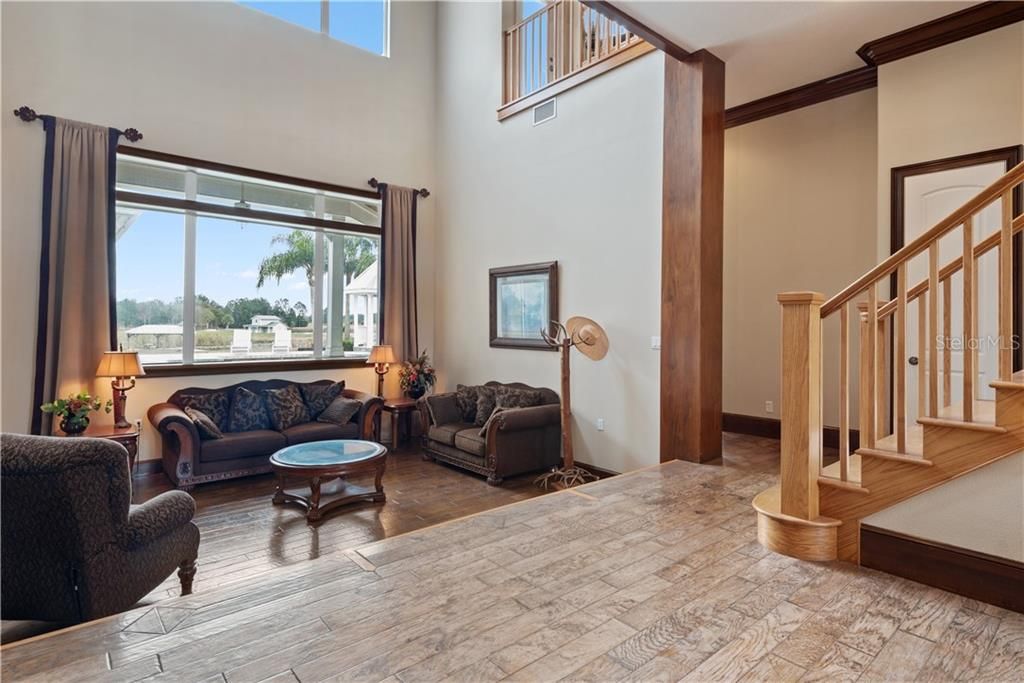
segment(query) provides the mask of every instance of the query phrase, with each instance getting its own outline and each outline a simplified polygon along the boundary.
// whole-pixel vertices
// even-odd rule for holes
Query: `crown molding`
[[[725,127],[728,128],[749,123],[864,90],[877,87],[877,69],[873,66],[866,66],[794,88],[727,109],[725,113]]]
[[[878,66],[968,38],[1024,20],[1024,2],[1014,1],[988,1],[968,8],[866,43],[856,52],[868,66]]]

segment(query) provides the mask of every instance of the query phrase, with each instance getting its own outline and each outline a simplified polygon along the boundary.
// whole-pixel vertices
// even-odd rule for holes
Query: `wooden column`
[[[703,49],[680,61],[666,54],[665,61],[662,260],[660,438],[662,462],[675,459],[703,462],[721,457],[722,369],[722,301],[724,148],[724,62]]]
[[[782,308],[782,412],[780,480],[781,513],[804,519],[813,519],[819,516],[818,477],[821,460],[822,438],[822,392],[821,311],[824,295],[813,292],[790,292],[777,295]]]

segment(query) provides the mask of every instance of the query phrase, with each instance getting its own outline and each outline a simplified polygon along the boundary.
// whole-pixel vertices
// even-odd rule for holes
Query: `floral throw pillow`
[[[299,385],[301,392],[303,398],[309,411],[311,418],[316,419],[341,393],[344,388],[344,382],[323,385],[313,384],[303,384]]]
[[[354,416],[358,413],[362,406],[361,401],[340,396],[333,400],[327,408],[317,417],[317,421],[327,423],[337,424],[343,426],[349,423]]]
[[[187,394],[179,396],[178,403],[181,409],[192,408],[203,413],[213,421],[221,432],[227,429],[229,421],[229,399],[226,392],[218,391],[200,394]]]
[[[188,417],[192,420],[196,427],[201,440],[221,439],[224,435],[211,418],[203,412],[191,407],[185,407],[184,411]]]
[[[477,393],[477,398],[475,419],[473,423],[475,426],[482,427],[490,417],[495,408],[495,402],[496,396],[494,387],[486,386],[476,387]]]
[[[244,387],[238,387],[233,391],[228,428],[228,432],[242,432],[269,429],[271,424],[263,398],[259,395]]]
[[[542,398],[541,392],[534,390],[522,389],[504,386],[495,387],[495,403],[496,407],[505,408],[522,408],[540,405]]]
[[[477,401],[478,397],[477,392],[478,387],[458,384],[456,391],[456,402],[464,422],[474,423],[476,417]]]
[[[294,384],[278,389],[269,389],[264,392],[264,396],[271,423],[276,431],[283,431],[295,425],[310,422],[310,415],[298,388]]]

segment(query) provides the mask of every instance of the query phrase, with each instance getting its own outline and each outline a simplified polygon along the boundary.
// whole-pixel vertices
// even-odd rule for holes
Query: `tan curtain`
[[[390,344],[400,362],[411,359],[418,353],[416,291],[415,248],[416,232],[416,191],[409,188],[387,185],[382,188],[383,206],[382,241],[381,245],[383,268],[381,291],[383,307],[382,343]]]
[[[97,393],[96,369],[103,352],[116,347],[116,317],[114,313],[114,163],[118,132],[109,128],[44,116],[46,134],[39,297],[35,381],[32,410],[32,433],[47,434],[52,433],[52,417],[39,411],[40,404],[82,389]]]

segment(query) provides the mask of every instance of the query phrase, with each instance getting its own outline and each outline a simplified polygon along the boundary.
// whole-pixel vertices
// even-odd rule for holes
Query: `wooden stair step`
[[[996,401],[982,400],[975,400],[973,420],[969,423],[962,420],[963,411],[962,403],[941,408],[936,417],[922,417],[917,420],[918,424],[965,429],[1001,434],[1007,431],[1004,427],[996,426]]]
[[[884,459],[898,462],[902,462],[916,466],[924,466],[929,467],[933,465],[933,462],[919,455],[910,453],[900,453],[887,450],[868,448],[862,448],[857,451],[859,455]]]
[[[1016,372],[1012,375],[1010,380],[997,380],[990,382],[989,386],[995,389],[1000,389],[1020,391],[1024,391],[1024,370]]]
[[[858,452],[866,452],[872,456],[878,454],[895,456],[899,458],[914,459],[919,460],[923,458],[924,428],[919,424],[908,424],[907,429],[905,450],[901,452],[898,448],[898,440],[895,434],[890,435],[877,439],[873,447],[861,447]]]
[[[841,481],[841,475],[840,464],[838,461],[830,464],[823,468],[818,478],[819,485],[820,484],[851,490],[856,490],[867,493],[869,491],[860,485],[862,480],[861,471],[861,466],[862,462],[860,456],[855,453],[850,455],[847,481]]]

